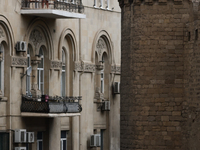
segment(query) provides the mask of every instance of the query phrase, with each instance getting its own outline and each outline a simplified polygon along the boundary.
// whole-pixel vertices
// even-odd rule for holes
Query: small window
[[[109,0],[104,0],[105,4],[104,5],[106,9],[109,9]]]
[[[103,0],[99,0],[99,7],[102,8],[103,6]]]
[[[198,29],[196,29],[195,32],[195,40],[198,40]]]
[[[38,132],[37,135],[37,150],[43,150],[43,133],[42,132]]]
[[[103,150],[104,144],[104,140],[103,139],[104,131],[106,130],[102,129],[101,130],[101,150]]]
[[[61,150],[67,150],[67,131],[61,131]]]
[[[94,0],[94,5],[92,6],[97,7],[97,0]]]
[[[188,33],[188,41],[190,41],[191,36],[189,31]]]

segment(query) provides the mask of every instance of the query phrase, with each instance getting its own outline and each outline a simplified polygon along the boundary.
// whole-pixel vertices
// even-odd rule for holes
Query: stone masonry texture
[[[200,150],[200,34],[200,5],[198,1],[193,2],[186,0],[185,1],[179,0],[170,1],[168,0],[118,0],[122,10],[122,30],[121,55],[122,59],[121,82],[121,119],[120,123],[121,129],[120,141],[121,150]]]

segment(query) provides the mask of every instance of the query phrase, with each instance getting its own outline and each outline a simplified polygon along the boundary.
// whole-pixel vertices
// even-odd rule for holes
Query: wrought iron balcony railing
[[[36,99],[26,96],[22,96],[21,112],[25,112],[42,113],[80,113],[82,110],[82,108],[79,102],[82,98],[82,97],[61,97],[55,96],[57,97],[50,97],[49,95],[48,99],[44,98],[44,100],[42,97],[41,101],[38,101],[38,99]]]
[[[57,18],[69,17],[74,18],[85,18],[85,15],[83,15],[84,11],[84,7],[82,4],[82,0],[22,0],[21,5],[21,13],[23,14],[30,15],[36,15],[41,16],[42,13],[44,13],[47,15],[49,12],[49,16],[45,16],[47,17],[51,17],[50,14],[52,15],[52,11],[55,10],[53,11],[57,10],[57,12],[53,12],[57,14]],[[74,17],[73,15],[71,16],[68,14],[63,16],[62,17],[63,13],[60,13],[60,17],[58,10],[67,12],[71,13],[82,14],[82,17],[81,15],[77,16]],[[38,12],[34,12],[35,9]],[[53,15],[55,15],[54,13]],[[38,11],[39,10],[41,11]],[[32,14],[31,13],[32,11]]]

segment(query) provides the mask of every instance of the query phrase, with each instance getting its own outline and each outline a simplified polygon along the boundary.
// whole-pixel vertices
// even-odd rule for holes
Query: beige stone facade
[[[160,0],[156,1],[148,0],[143,1],[123,0],[119,0],[122,11],[122,49],[121,100],[121,150],[190,150],[199,149],[199,20],[200,6],[198,1],[184,1],[180,0],[176,1]]]
[[[120,94],[113,93],[113,83],[120,82],[121,66],[121,53],[120,49],[121,33],[121,11],[117,1],[109,0],[75,0],[55,1],[49,0],[48,4],[40,0],[36,1],[16,0],[0,0],[0,87],[1,91],[0,96],[0,150],[12,150],[18,147],[26,147],[26,150],[66,150],[86,150],[90,149],[109,150],[116,150],[120,149]],[[17,130],[26,129],[26,132],[34,132],[34,141],[16,142]],[[94,133],[100,135],[101,141],[101,146],[94,147],[90,147],[91,137]],[[41,95],[46,95],[46,98],[41,99]],[[23,132],[19,136],[22,140]]]

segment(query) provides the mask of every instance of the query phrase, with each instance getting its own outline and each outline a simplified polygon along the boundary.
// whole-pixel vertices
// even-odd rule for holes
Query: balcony
[[[26,15],[37,16],[41,17],[58,19],[59,18],[76,18],[81,19],[86,18],[86,15],[82,13],[84,12],[84,7],[82,4],[82,0],[50,0],[47,2],[46,2],[42,0],[22,0],[21,5],[21,14]]]
[[[26,117],[58,117],[71,116],[75,116],[80,115],[80,113],[82,110],[82,108],[79,102],[81,99],[81,97],[57,97],[59,96],[54,97],[50,97],[50,96],[47,98],[41,97],[41,99],[36,99],[26,96],[22,96],[21,112],[21,116]]]

